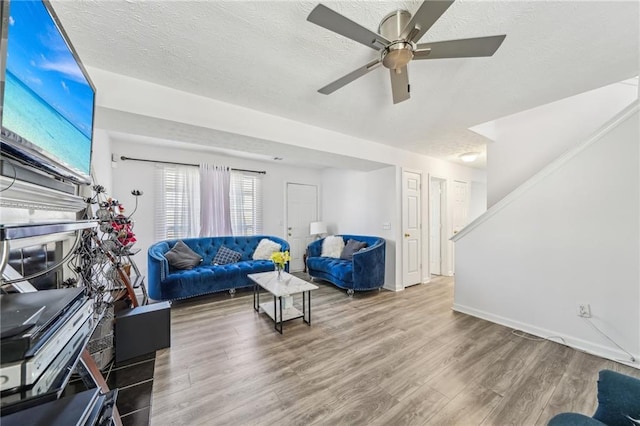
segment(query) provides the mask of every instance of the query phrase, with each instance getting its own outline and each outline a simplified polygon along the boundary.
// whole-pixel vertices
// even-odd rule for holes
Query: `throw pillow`
[[[184,242],[180,240],[176,243],[172,249],[165,253],[165,257],[168,261],[170,265],[177,269],[191,269],[197,265],[203,260],[201,256],[188,247]]]
[[[254,252],[252,256],[253,260],[271,260],[271,254],[275,252],[280,251],[281,245],[271,240],[267,239],[262,239],[259,243]]]
[[[212,262],[215,265],[223,265],[237,262],[241,259],[242,255],[241,253],[235,251],[228,248],[224,246],[221,246],[217,253]]]
[[[358,241],[351,239],[349,239],[342,252],[340,256],[341,259],[352,261],[353,259],[353,255],[360,250],[368,246],[367,242]]]
[[[322,247],[321,256],[324,257],[340,258],[341,253],[344,248],[344,241],[342,237],[338,236],[328,236],[323,240]]]

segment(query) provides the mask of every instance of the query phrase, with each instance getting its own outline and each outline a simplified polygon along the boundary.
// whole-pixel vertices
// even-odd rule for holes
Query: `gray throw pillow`
[[[224,246],[221,246],[217,253],[212,262],[215,265],[223,265],[237,262],[241,259],[242,255],[241,253],[235,251],[228,248]]]
[[[164,255],[171,266],[177,269],[191,269],[202,262],[202,257],[187,246],[184,242],[180,240],[175,244],[173,248]]]
[[[342,252],[340,256],[340,259],[352,261],[353,257],[354,253],[355,253],[364,248],[368,245],[366,242],[358,241],[351,239],[349,239]]]

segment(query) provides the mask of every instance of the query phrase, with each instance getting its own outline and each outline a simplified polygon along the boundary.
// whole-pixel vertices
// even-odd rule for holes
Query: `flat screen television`
[[[0,114],[2,155],[12,158],[63,180],[79,184],[90,184],[90,175],[95,99],[95,88],[49,2],[40,0],[14,0],[2,2],[2,38],[0,72],[2,76],[1,87],[1,107]]]

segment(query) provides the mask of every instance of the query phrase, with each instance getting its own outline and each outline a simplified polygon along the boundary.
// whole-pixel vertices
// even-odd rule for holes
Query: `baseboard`
[[[558,343],[563,344],[558,337],[562,337],[565,345],[578,350],[636,368],[640,370],[640,354],[633,354],[636,363],[630,361],[629,357],[626,353],[615,348],[605,346],[564,334],[559,332],[538,327],[525,323],[459,304],[454,303],[452,308],[454,311],[470,315],[514,329],[520,330],[533,335]]]

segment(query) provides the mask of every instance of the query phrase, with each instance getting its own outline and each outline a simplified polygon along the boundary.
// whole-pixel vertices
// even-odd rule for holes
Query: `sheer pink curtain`
[[[200,176],[200,236],[221,236],[232,235],[230,207],[230,171],[229,167],[223,166],[218,166],[202,163],[199,168]]]

